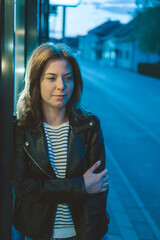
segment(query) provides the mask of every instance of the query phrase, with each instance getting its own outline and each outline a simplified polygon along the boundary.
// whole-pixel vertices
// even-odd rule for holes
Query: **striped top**
[[[48,154],[51,165],[55,173],[58,178],[65,178],[66,176],[67,156],[68,146],[69,126],[69,122],[66,122],[58,126],[53,126],[46,124],[48,123],[43,122],[44,130],[47,142],[48,150]],[[68,204],[64,203],[62,204],[58,204],[55,219],[53,232],[53,236],[51,237],[58,238],[68,238],[76,235],[74,224]]]

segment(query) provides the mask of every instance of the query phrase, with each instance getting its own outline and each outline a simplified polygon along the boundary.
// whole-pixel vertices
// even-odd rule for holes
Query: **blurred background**
[[[160,234],[160,26],[160,0],[56,0],[0,0],[0,80],[0,102],[1,106],[0,143],[0,240],[24,240],[24,237],[11,226],[12,206],[12,191],[9,178],[10,174],[10,163],[12,147],[12,129],[13,113],[16,114],[16,101],[24,83],[25,68],[33,49],[43,42],[50,41],[55,43],[60,42],[66,43],[72,48],[81,68],[84,84],[84,92],[82,98],[82,104],[94,113],[100,118],[106,146],[106,166],[109,170],[110,182],[110,188],[108,200],[108,211],[110,215],[109,240],[160,240]]]

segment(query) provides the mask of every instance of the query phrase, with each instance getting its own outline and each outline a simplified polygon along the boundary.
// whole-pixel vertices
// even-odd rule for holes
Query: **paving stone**
[[[118,235],[120,235],[119,227],[118,226],[114,218],[114,216],[113,218],[111,214],[110,218],[109,229],[109,234]]]
[[[120,237],[122,236],[114,235],[109,235],[109,240],[124,240]]]
[[[133,229],[123,228],[121,226],[120,230],[122,237],[123,240],[140,240],[137,234]]]
[[[118,175],[116,173],[115,176],[112,170],[110,177],[110,180],[114,185],[115,186],[123,184],[122,185],[124,184],[122,183],[120,178],[116,176]]]
[[[145,240],[156,240],[156,237],[155,236],[148,225],[147,224],[139,223],[135,223],[134,226],[136,231],[140,237],[140,239]]]
[[[113,216],[114,216],[118,226],[121,227],[133,228],[133,226],[127,214],[118,212],[113,212]]]
[[[147,222],[146,221],[140,210],[141,209],[133,208],[126,208],[127,213],[132,222],[136,222],[139,223],[137,222],[143,223]]]
[[[121,185],[116,189],[116,190],[118,194],[125,196],[129,196],[129,193],[127,188],[125,187],[127,186]]]
[[[139,208],[129,192],[127,187],[123,182],[116,174],[116,172],[112,171],[113,175],[112,177],[112,181],[110,181],[110,186],[108,202],[108,210],[110,215],[109,234],[109,240],[157,240],[157,239],[151,229],[143,215],[140,208]]]
[[[114,187],[110,186],[109,192],[108,199],[115,199],[119,198],[117,194],[114,189]]]
[[[124,207],[137,208],[137,206],[134,200],[129,196],[121,196],[121,200],[124,206]]]
[[[125,213],[125,210],[121,202],[119,201],[121,200],[116,199],[112,199],[109,203],[110,207],[112,211],[117,211]]]

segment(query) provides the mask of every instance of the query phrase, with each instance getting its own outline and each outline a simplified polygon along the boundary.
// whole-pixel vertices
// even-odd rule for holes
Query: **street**
[[[84,84],[84,92],[82,100],[85,106],[100,118],[106,146],[107,166],[109,170],[109,175],[111,180],[115,177],[112,171],[112,164],[116,165],[123,174],[132,192],[139,203],[146,212],[146,216],[152,220],[156,227],[160,228],[160,80],[121,69],[117,69],[109,67],[101,67],[94,63],[89,63],[80,59],[79,62],[82,73]]]

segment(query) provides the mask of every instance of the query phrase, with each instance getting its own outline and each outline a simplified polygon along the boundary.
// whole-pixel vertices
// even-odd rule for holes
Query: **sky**
[[[113,21],[118,20],[123,23],[129,22],[132,18],[134,11],[136,7],[135,0],[81,0],[81,3],[76,7],[66,7],[66,24],[65,35],[69,37],[80,35],[86,35],[88,31],[92,29],[109,20]],[[62,7],[57,7],[57,16],[51,15],[50,20],[50,30],[51,28],[50,37],[61,38],[62,36],[62,21],[63,17],[62,12]]]

